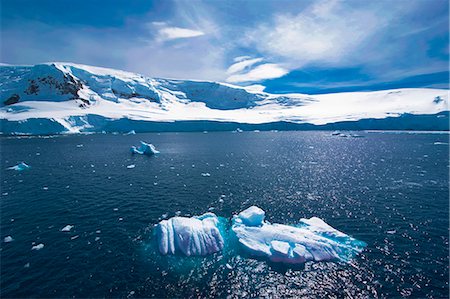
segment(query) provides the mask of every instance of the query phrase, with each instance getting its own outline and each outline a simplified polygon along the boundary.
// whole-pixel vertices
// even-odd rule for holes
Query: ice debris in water
[[[11,170],[21,171],[26,170],[31,168],[32,167],[28,165],[24,162],[22,162],[17,165],[7,168]]]
[[[210,177],[212,175],[209,173],[201,173],[202,176],[206,177]]]
[[[190,218],[186,217],[173,217],[168,220],[161,220],[157,226],[157,233],[159,252],[164,255],[171,254],[183,254],[187,256],[204,256],[222,250],[224,245],[224,240],[218,227],[219,219],[214,213],[206,213],[202,215]]]
[[[7,236],[4,238],[4,242],[7,243],[14,241],[14,240],[11,236]]]
[[[155,148],[156,147],[152,144],[146,143],[142,141],[139,143],[141,143],[139,147],[133,146],[131,147],[131,151],[133,154],[150,155],[161,153]]]
[[[351,237],[333,228],[319,218],[315,217],[308,219],[301,219],[300,224],[296,226],[292,226],[280,224],[274,224],[264,221],[265,212],[256,206],[252,206],[233,217],[232,231],[236,234],[239,242],[248,253],[252,255],[268,258],[271,262],[279,262],[293,264],[303,263],[309,261],[347,261],[355,255],[363,250],[366,244]]]
[[[135,135],[136,134],[135,130],[133,130],[129,131],[130,132],[123,134],[126,135]]]
[[[44,244],[40,243],[40,244],[33,246],[32,246],[31,250],[40,250],[44,248]]]
[[[130,169],[135,168],[135,164],[130,164],[132,165],[128,165],[127,168]]]
[[[61,229],[61,232],[70,232],[70,230],[75,226],[71,225],[67,225]]]

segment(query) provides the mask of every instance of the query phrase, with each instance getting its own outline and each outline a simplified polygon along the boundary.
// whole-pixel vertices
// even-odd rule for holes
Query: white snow
[[[74,226],[72,225],[67,225],[61,229],[61,232],[70,232],[71,230]]]
[[[200,216],[196,216],[191,218],[183,217],[173,217],[168,220],[162,220],[157,226],[158,245],[160,253],[164,255],[180,253],[189,256],[204,256],[222,250],[224,245],[224,241],[218,227],[219,220],[215,214],[211,213],[207,213]]]
[[[137,121],[170,122],[177,121],[210,121],[258,124],[283,121],[297,123],[308,123],[317,125],[371,118],[379,119],[399,116],[405,113],[414,114],[434,114],[448,110],[448,89],[410,88],[368,92],[352,92],[316,95],[294,94],[276,95],[262,92],[260,88],[245,88],[217,82],[154,79],[127,72],[89,66],[65,63],[55,63],[30,66],[0,66],[1,94],[6,99],[15,94],[21,96],[18,103],[6,106],[0,108],[0,119],[11,121],[30,121],[25,133],[33,134],[39,128],[49,126],[48,130],[56,132],[75,133],[92,130],[101,132],[101,121],[91,116],[98,116],[102,119],[127,119]],[[80,84],[76,96],[70,93],[60,93],[53,85],[41,82],[37,79],[48,76],[59,84],[68,86],[69,79]],[[29,87],[29,78],[39,82],[39,93],[31,94],[25,92]],[[42,119],[50,121],[38,126]]]
[[[308,219],[301,219],[299,226],[292,226],[280,224],[271,224],[264,221],[264,211],[257,207],[253,206],[233,217],[233,221],[232,230],[236,235],[240,244],[249,254],[266,258],[274,262],[279,262],[292,264],[303,263],[309,261],[332,261],[336,260],[347,261],[353,256],[362,251],[365,246],[365,243],[352,238],[341,232],[334,229],[319,218],[315,217]]]

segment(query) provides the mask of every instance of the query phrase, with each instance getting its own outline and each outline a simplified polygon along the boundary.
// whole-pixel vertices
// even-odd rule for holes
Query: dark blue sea
[[[106,134],[35,137],[1,137],[1,297],[85,298],[90,297],[138,298],[145,297],[241,297],[372,298],[447,298],[449,294],[449,135],[428,133],[360,132],[361,138],[331,136],[330,132],[290,132],[151,133],[134,135]],[[302,268],[289,268],[239,254],[215,254],[205,258],[162,257],[154,249],[153,227],[164,215],[198,215],[210,211],[227,218],[252,205],[257,205],[266,211],[268,221],[295,225],[300,218],[320,217],[335,228],[367,243],[366,249],[349,263],[306,263]],[[138,145],[140,140],[153,143],[162,153],[151,157],[130,154],[130,145]],[[23,161],[32,167],[21,172],[6,169]],[[60,232],[65,225],[74,225],[70,232]],[[41,250],[31,250],[37,244],[45,244]],[[13,242],[3,242],[6,236],[12,236]]]

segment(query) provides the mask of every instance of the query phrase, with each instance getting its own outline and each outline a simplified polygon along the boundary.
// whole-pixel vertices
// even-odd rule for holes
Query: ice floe
[[[32,246],[31,250],[40,250],[44,248],[44,244],[42,243],[40,243],[40,244]]]
[[[153,144],[146,143],[142,141],[141,141],[139,147],[133,146],[131,148],[131,152],[134,154],[148,155],[152,155],[160,153]]]
[[[6,236],[4,239],[5,244],[6,243],[9,243],[15,240],[10,236]]]
[[[135,135],[136,134],[135,130],[133,130],[129,131],[130,132],[123,134],[126,135]]]
[[[168,220],[161,220],[157,226],[157,235],[159,252],[164,255],[171,254],[180,254],[188,256],[203,256],[223,250],[224,240],[218,227],[219,221],[218,217],[212,213],[206,213],[202,215],[190,218],[186,217],[173,217]]]
[[[11,170],[21,171],[26,170],[31,168],[32,167],[28,165],[24,162],[22,162],[17,165],[9,167],[8,169]]]
[[[355,255],[363,250],[366,244],[351,237],[333,228],[319,218],[315,217],[308,219],[301,219],[298,225],[294,226],[279,224],[274,224],[264,221],[265,214],[263,210],[254,206],[245,210],[233,217],[232,230],[245,251],[251,255],[266,258],[273,262],[279,262],[291,264],[303,263],[309,261],[347,261]]]
[[[61,229],[61,232],[70,232],[71,230],[74,226],[72,225],[67,225]]]

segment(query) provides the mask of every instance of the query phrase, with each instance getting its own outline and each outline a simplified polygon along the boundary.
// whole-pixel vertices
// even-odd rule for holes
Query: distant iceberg
[[[139,143],[141,143],[139,147],[133,146],[131,148],[131,152],[134,154],[148,155],[152,155],[160,153],[153,144],[146,143],[142,141]]]
[[[135,135],[136,134],[135,130],[132,130],[128,132],[123,135]]]
[[[157,235],[159,252],[164,255],[171,254],[182,254],[188,256],[203,256],[217,252],[222,250],[224,246],[224,240],[218,227],[219,221],[218,217],[212,213],[207,213],[200,216],[196,216],[191,218],[183,217],[174,217],[167,220],[162,220],[157,226]]]
[[[319,218],[315,217],[308,219],[301,219],[300,224],[296,226],[292,226],[280,224],[274,224],[264,221],[265,212],[259,208],[254,206],[245,210],[233,217],[232,229],[245,251],[252,255],[266,258],[273,262],[280,262],[290,264],[295,264],[304,263],[310,261],[347,261],[358,253],[362,251],[366,244],[351,237],[333,228]]]
[[[23,162],[22,162],[17,165],[7,168],[11,170],[21,171],[26,170],[31,168],[32,167]]]

